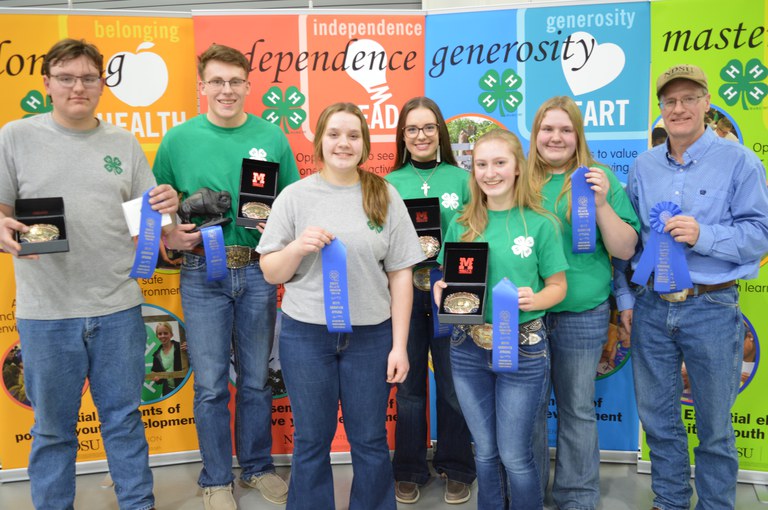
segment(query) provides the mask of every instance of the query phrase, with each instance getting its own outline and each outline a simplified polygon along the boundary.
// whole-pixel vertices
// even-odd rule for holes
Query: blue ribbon
[[[572,253],[591,253],[595,251],[596,243],[596,229],[595,196],[590,184],[586,180],[586,174],[589,170],[586,166],[581,166],[575,170],[571,176],[572,198],[571,220],[572,226]]]
[[[518,370],[519,314],[518,289],[506,276],[492,289],[493,325],[492,371],[497,372],[514,372]]]
[[[439,267],[435,267],[430,270],[430,296],[432,308],[433,330],[433,338],[443,338],[451,336],[453,329],[453,324],[440,324],[438,317],[438,307],[434,299],[433,288],[434,290],[435,283],[443,278],[443,274]]]
[[[323,292],[325,313],[327,328],[329,332],[341,332],[348,333],[352,332],[349,307],[349,296],[347,278],[347,260],[346,247],[337,237],[322,249]]]
[[[162,215],[157,211],[153,210],[149,202],[151,190],[147,190],[142,197],[142,201],[140,217],[140,223],[137,248],[132,269],[130,273],[130,278],[150,278],[153,274],[155,270],[159,251],[159,246],[161,238],[161,227]]]
[[[649,212],[650,235],[636,267],[631,281],[638,285],[646,285],[652,271],[654,275],[654,290],[660,293],[667,293],[674,292],[694,286],[690,277],[685,254],[683,244],[676,242],[669,233],[664,233],[664,227],[669,219],[682,213],[679,206],[671,202],[659,202]]]
[[[207,281],[216,281],[224,279],[227,275],[226,254],[222,228],[219,225],[200,228],[206,260],[206,267]]]

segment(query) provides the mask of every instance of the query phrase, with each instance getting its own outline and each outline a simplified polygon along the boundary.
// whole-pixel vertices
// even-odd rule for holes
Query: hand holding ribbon
[[[686,260],[683,245],[674,239],[666,227],[667,222],[682,212],[679,206],[671,202],[659,202],[650,210],[649,219],[651,229],[649,238],[638,263],[631,281],[638,285],[646,285],[652,271],[654,275],[654,290],[661,293],[675,292],[693,286]]]

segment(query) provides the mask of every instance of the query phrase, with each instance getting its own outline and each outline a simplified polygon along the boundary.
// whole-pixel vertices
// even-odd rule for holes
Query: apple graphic
[[[158,54],[141,50],[147,50],[155,46],[153,42],[143,42],[136,48],[136,53],[124,52],[117,53],[108,60],[105,83],[116,97],[128,105],[134,107],[143,107],[151,105],[163,95],[168,85],[168,70],[165,62]]]

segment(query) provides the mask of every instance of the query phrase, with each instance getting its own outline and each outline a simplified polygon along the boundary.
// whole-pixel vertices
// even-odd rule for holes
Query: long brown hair
[[[339,102],[326,107],[320,115],[315,130],[315,137],[313,142],[315,159],[320,163],[324,163],[322,141],[330,117],[337,113],[349,113],[360,119],[363,148],[357,170],[360,180],[363,199],[363,207],[366,215],[371,222],[380,227],[384,225],[388,211],[389,199],[389,193],[386,182],[382,177],[362,169],[361,165],[367,161],[371,149],[370,132],[363,113],[355,104],[346,102]]]
[[[590,167],[596,163],[589,149],[584,132],[583,119],[581,112],[573,99],[567,96],[555,96],[544,102],[539,108],[534,118],[530,140],[531,140],[528,158],[528,167],[530,176],[537,192],[541,193],[542,188],[551,178],[551,166],[544,159],[538,151],[536,141],[544,118],[547,112],[554,109],[562,110],[568,115],[576,135],[576,149],[572,158],[568,161],[563,186],[555,202],[557,204],[563,197],[567,196],[568,203],[567,216],[570,220],[571,198],[571,183],[570,176],[576,168],[583,166]]]
[[[438,128],[438,142],[441,161],[454,166],[458,166],[451,147],[450,137],[446,123],[438,106],[432,99],[425,97],[414,97],[406,102],[403,106],[400,112],[396,133],[396,157],[393,171],[400,169],[410,161],[410,155],[405,147],[404,130],[406,120],[409,113],[414,110],[420,108],[425,108],[431,111],[435,115]]]
[[[522,146],[517,136],[508,130],[500,129],[493,129],[480,136],[474,144],[474,151],[484,143],[495,140],[501,141],[507,145],[515,159],[519,173],[516,179],[514,188],[512,192],[514,200],[514,206],[520,208],[521,214],[524,207],[540,213],[545,213],[540,204],[539,194],[534,187],[529,175]],[[473,161],[473,176],[469,179],[470,200],[457,220],[459,224],[467,227],[461,237],[461,241],[472,241],[483,234],[488,225],[487,196],[482,190],[474,177],[474,159]]]

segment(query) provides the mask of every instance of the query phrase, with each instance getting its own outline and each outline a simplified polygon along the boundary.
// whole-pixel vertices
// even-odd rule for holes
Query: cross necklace
[[[412,162],[412,167],[417,176],[423,181],[421,188],[424,193],[424,195],[426,198],[431,187],[429,186],[428,182],[434,174],[436,170],[440,163],[435,161],[435,165],[432,170],[432,171],[426,179],[421,175],[413,163]]]

